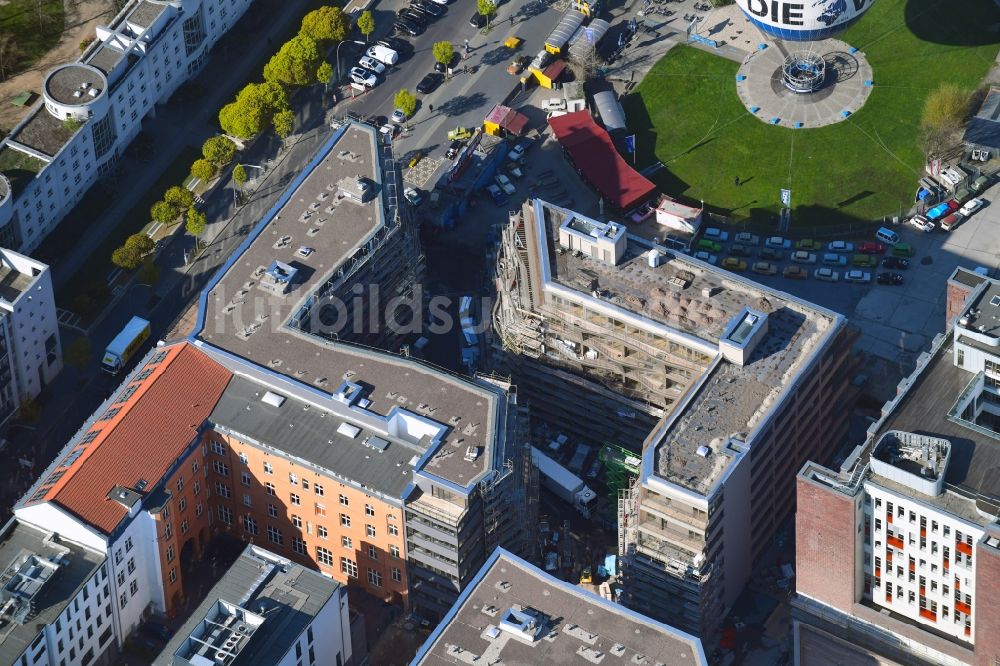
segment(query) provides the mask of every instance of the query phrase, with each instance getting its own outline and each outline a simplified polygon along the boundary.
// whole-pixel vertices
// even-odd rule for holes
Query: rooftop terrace
[[[57,119],[48,112],[43,106],[39,106],[28,117],[15,133],[11,136],[11,140],[33,149],[48,156],[55,156],[73,136],[78,128],[77,124],[66,125],[65,121]],[[33,156],[28,159],[39,161]]]
[[[104,555],[63,541],[58,537],[15,521],[9,523],[0,538],[0,568],[7,569],[34,557],[44,561],[40,568],[47,574],[37,577],[37,582],[11,579],[5,575],[2,581],[5,588],[2,600],[5,604],[14,598],[13,605],[5,608],[0,620],[0,663],[12,665],[38,634],[39,626],[54,622],[80,589],[104,561]],[[22,607],[31,608],[26,617],[15,619],[14,614]],[[19,588],[10,594],[5,590],[8,586]]]
[[[960,323],[962,327],[992,338],[1000,337],[1000,282],[991,281],[979,295],[970,302]],[[993,351],[1000,354],[1000,349]]]
[[[168,4],[161,2],[151,2],[147,0],[142,0],[128,16],[126,21],[143,29],[149,27],[161,14],[167,10]]]
[[[449,426],[442,445],[425,464],[426,471],[465,486],[488,468],[500,412],[500,392],[413,360],[336,341],[337,335],[325,337],[305,333],[289,324],[331,279],[376,255],[379,239],[398,223],[387,215],[387,201],[392,201],[384,173],[377,162],[380,154],[374,128],[349,123],[325,146],[222,270],[221,275],[203,296],[200,331],[195,335],[209,344],[328,395],[346,380],[365,386],[368,409],[385,417],[394,409],[404,409]],[[295,269],[294,280],[285,288],[260,287],[261,280],[275,259]],[[370,198],[363,202],[338,196],[340,180],[360,176],[372,184]],[[465,450],[476,445],[484,454],[466,461]],[[322,329],[323,322],[308,321],[310,330]]]
[[[707,663],[700,641],[671,627],[656,622],[571,584],[559,580],[501,549],[497,549],[418,653],[412,664],[418,666],[480,663],[529,664],[596,664],[695,665]]]
[[[617,266],[597,261],[583,254],[557,249],[557,228],[568,211],[543,203],[550,242],[546,245],[552,282],[573,290],[594,309],[638,315],[642,322],[636,322],[654,335],[669,337],[703,354],[706,360],[689,391],[689,402],[668,416],[657,444],[654,474],[703,495],[714,485],[738,451],[724,445],[731,436],[744,442],[816,353],[830,340],[844,319],[837,314],[671,250],[661,249],[659,266],[651,266],[647,255],[652,245],[630,234],[627,249]],[[756,337],[743,366],[719,358],[719,342],[727,328],[747,307],[766,316],[767,332]]]

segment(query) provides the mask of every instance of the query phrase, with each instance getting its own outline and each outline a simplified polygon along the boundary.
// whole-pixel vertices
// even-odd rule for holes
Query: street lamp
[[[243,164],[239,163],[235,166],[247,167],[257,169],[261,171],[265,171],[264,167],[257,165],[247,164]],[[234,208],[237,204],[237,192],[238,186],[234,179],[232,182],[233,186]]]
[[[368,43],[357,40],[344,40],[337,45],[336,52],[336,63],[337,83],[339,84],[341,77],[341,72],[339,56],[339,50],[342,45],[346,43],[351,43],[364,46]]]

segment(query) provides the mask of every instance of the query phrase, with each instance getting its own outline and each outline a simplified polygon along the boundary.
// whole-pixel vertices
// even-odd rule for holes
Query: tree
[[[158,266],[150,259],[148,258],[143,261],[136,275],[138,282],[150,286],[154,285],[159,281],[160,271]]]
[[[394,105],[402,111],[407,120],[414,112],[416,108],[417,99],[408,89],[401,89],[394,95]]]
[[[316,73],[317,80],[324,85],[324,89],[327,90],[334,74],[333,68],[329,63],[324,61],[319,66]]]
[[[38,422],[41,417],[41,407],[33,396],[25,396],[22,400],[18,412],[18,420],[23,423],[32,424]]]
[[[432,49],[432,54],[436,61],[449,69],[455,54],[453,45],[448,41],[441,41],[433,44]]]
[[[82,40],[79,44],[79,49],[81,53],[85,51],[95,40],[95,38],[91,37],[90,38],[86,38]]]
[[[487,27],[489,27],[489,19],[495,12],[497,6],[495,0],[477,0],[477,9],[479,14],[487,18]]]
[[[113,251],[111,259],[114,265],[124,270],[132,270],[138,267],[141,262],[141,256],[133,249],[126,246],[121,246]]]
[[[64,359],[66,363],[74,367],[82,368],[86,366],[90,359],[92,351],[91,345],[86,336],[79,336],[64,349]]]
[[[359,17],[356,23],[359,30],[365,38],[367,43],[369,37],[375,28],[375,23],[373,15],[370,10],[365,10]]]
[[[289,109],[287,94],[281,85],[275,82],[267,82],[260,84],[249,84],[240,91],[234,101],[226,105],[220,110],[219,117],[221,127],[228,134],[243,139],[247,139],[261,132],[271,125],[274,114]]]
[[[193,235],[200,243],[200,238],[207,226],[207,220],[205,214],[200,212],[194,208],[190,208],[187,213],[185,228],[188,234]]]
[[[227,137],[222,135],[217,135],[208,139],[203,143],[202,150],[203,157],[219,167],[226,165],[234,159],[237,151],[237,147],[235,143]]]
[[[942,154],[959,142],[961,130],[971,111],[971,93],[951,83],[944,83],[929,94],[925,101],[920,124],[920,143],[928,159]]]
[[[197,159],[192,165],[190,174],[204,182],[210,181],[216,174],[216,166],[208,160],[204,159]]]
[[[23,50],[16,41],[15,35],[9,32],[5,32],[0,35],[0,78],[5,80],[16,66],[23,54]]]
[[[137,233],[129,236],[126,240],[124,247],[132,250],[138,254],[141,260],[155,249],[155,243],[150,237],[143,233]]]
[[[166,225],[174,221],[181,210],[165,200],[161,200],[153,204],[150,210],[151,219],[156,222]]]
[[[331,6],[323,6],[306,14],[303,18],[299,34],[307,37],[318,42],[330,43],[343,41],[347,36],[350,28],[349,21],[340,8]]]
[[[233,170],[232,177],[237,186],[242,187],[247,182],[248,178],[247,172],[242,164],[237,164]]]
[[[178,212],[182,212],[192,206],[194,202],[194,195],[191,191],[184,187],[178,186],[172,186],[164,193],[164,201],[175,208]]]
[[[306,35],[301,34],[287,41],[264,67],[263,73],[265,81],[272,81],[288,86],[303,86],[313,82],[321,58],[317,41]]]
[[[291,111],[282,111],[274,115],[273,123],[275,132],[280,138],[285,139],[291,134],[294,128],[294,113]]]

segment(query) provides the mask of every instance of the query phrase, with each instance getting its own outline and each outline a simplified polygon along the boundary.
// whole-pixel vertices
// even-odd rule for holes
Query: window
[[[273,467],[270,462],[265,462],[264,461],[263,466],[264,473],[269,475],[273,474]]]
[[[200,481],[196,480],[195,479],[193,486],[193,491],[195,495],[199,494],[201,489],[200,486]]]
[[[131,537],[128,537],[125,541],[125,552],[127,553],[131,551],[132,550],[134,546],[133,541]]]
[[[247,455],[243,452],[242,451],[238,453],[238,457],[241,463],[244,464],[248,464],[248,459]]]
[[[314,486],[314,490],[315,494],[319,496],[323,496],[324,494],[324,487],[320,484],[315,482]]]
[[[353,578],[357,578],[358,570],[356,562],[345,557],[341,557],[340,560],[342,572]]]
[[[276,528],[272,526],[268,526],[267,530],[269,540],[274,543],[279,545],[283,544],[283,535],[281,531]]]
[[[268,508],[267,511],[269,516],[275,519],[278,515],[277,507],[272,504],[268,504]]]
[[[368,555],[370,559],[374,560],[378,560],[378,552],[377,548],[373,545],[368,545]]]
[[[317,560],[320,564],[328,566],[332,566],[334,560],[331,551],[317,545],[316,552],[317,556]]]
[[[298,494],[294,493],[290,493],[290,501],[292,505],[300,505],[301,503],[300,497]]]
[[[229,473],[229,469],[228,465],[218,460],[213,460],[213,468],[215,472],[219,474],[227,477]]]
[[[293,473],[289,473],[289,483],[292,485],[298,485],[298,479],[297,475]]]
[[[248,507],[252,507],[252,498],[250,494],[244,494],[243,497],[243,504]]]
[[[292,548],[294,552],[301,555],[305,555],[307,551],[305,542],[302,538],[298,537],[293,537],[292,542]]]
[[[373,525],[367,524],[366,525],[366,535],[369,537],[375,537],[376,535],[375,527]]]
[[[391,573],[393,581],[397,582],[401,582],[401,572],[399,568],[393,566]]]
[[[129,574],[134,573],[136,566],[134,557],[130,557],[128,561],[127,566],[127,570]]]
[[[120,570],[117,574],[117,582],[118,586],[123,586],[125,581],[125,572]]]
[[[137,580],[133,579],[130,584],[130,595],[134,597],[138,590],[138,584]]]
[[[125,608],[128,602],[128,597],[127,593],[123,591],[120,596],[119,599],[120,604],[120,608]]]
[[[302,525],[302,521],[300,516],[296,515],[292,515],[291,518],[293,525],[297,528],[301,529]]]
[[[346,514],[340,514],[340,520],[341,526],[349,528],[351,527],[351,517]]]
[[[342,546],[346,549],[353,550],[353,545],[351,537],[342,537]]]
[[[348,497],[340,493],[339,497],[339,501],[342,506],[347,506],[349,505],[349,501]]]
[[[248,487],[251,485],[251,478],[250,474],[246,471],[241,471],[241,484]]]
[[[191,469],[192,473],[196,473],[199,469],[200,465],[198,460],[193,460],[191,465]]]
[[[255,535],[259,534],[259,529],[257,523],[253,517],[248,515],[243,517],[243,528],[248,534]]]
[[[231,525],[233,515],[232,511],[229,507],[223,506],[218,506],[218,512],[219,518],[224,524]]]
[[[176,568],[177,567],[171,567],[171,568],[168,574],[168,581],[171,583],[175,582],[177,577]]]
[[[189,528],[189,522],[187,519],[183,519],[181,523],[180,529],[182,534],[186,534]]]
[[[309,480],[305,479],[302,479],[302,486],[303,490],[309,490],[310,484]]]
[[[213,440],[211,443],[211,448],[214,453],[220,455],[226,455],[226,449],[224,445],[219,441]]]
[[[368,578],[368,582],[373,586],[378,587],[382,587],[382,577],[380,573],[374,569],[368,568],[367,572]]]
[[[277,495],[276,494],[274,485],[269,482],[267,482],[263,485],[265,485],[265,489],[268,495],[273,496]]]
[[[216,482],[215,489],[216,487],[216,494],[222,497],[231,498],[231,491],[228,485],[224,484],[220,482]]]
[[[168,563],[174,559],[175,555],[175,549],[173,543],[167,547],[166,552],[166,559]]]
[[[317,525],[317,534],[320,538],[325,539],[328,537],[328,531],[326,527],[321,525]]]
[[[325,516],[327,515],[325,505],[320,503],[315,503],[315,511],[316,515]]]
[[[395,524],[391,524],[389,525],[388,526],[388,534],[391,536],[398,536],[398,528]]]
[[[178,503],[178,507],[180,511],[184,511],[186,508],[186,498],[182,497],[181,497]]]
[[[394,558],[399,559],[400,553],[398,546],[394,545],[389,545],[389,551],[390,555]]]
[[[373,506],[369,504],[365,503],[365,510],[366,516],[374,516],[375,514],[375,510]]]

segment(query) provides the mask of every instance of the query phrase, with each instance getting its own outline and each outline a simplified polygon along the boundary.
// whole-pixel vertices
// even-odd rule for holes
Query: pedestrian
[[[429,108],[428,106],[430,112],[433,112],[434,108],[433,104],[429,104]]]
[[[464,45],[464,49],[466,53],[469,53],[470,49],[469,44],[469,40],[465,38]]]
[[[734,185],[738,187],[739,185],[740,187],[740,180],[739,176],[736,176],[734,180]]]

